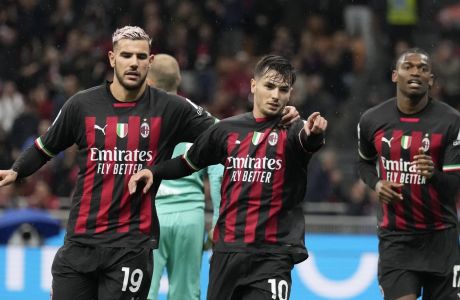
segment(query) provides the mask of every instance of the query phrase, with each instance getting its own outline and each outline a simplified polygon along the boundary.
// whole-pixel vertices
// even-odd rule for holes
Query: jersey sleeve
[[[298,120],[289,128],[288,135],[288,142],[290,147],[294,149],[294,153],[300,157],[305,157],[303,158],[309,159],[313,153],[320,149],[323,145],[325,140],[323,134],[316,135],[310,136],[306,136],[304,129],[305,120]]]
[[[184,159],[191,169],[198,170],[204,168],[208,166],[216,164],[221,163],[223,159],[223,155],[222,146],[225,141],[225,135],[220,129],[220,125],[223,123],[218,123],[207,130],[200,135],[195,141],[192,146],[184,155]]]
[[[360,120],[357,126],[358,144],[358,151],[360,158],[369,161],[374,161],[377,157],[377,150],[376,150],[372,140],[373,139],[371,131],[371,127],[368,123],[366,115],[364,115]]]
[[[448,136],[447,145],[446,149],[442,168],[443,172],[456,174],[460,176],[460,118],[457,119]]]
[[[75,98],[70,98],[64,105],[54,120],[52,124],[42,136],[38,137],[35,141],[35,146],[43,153],[50,158],[74,144],[76,139],[76,128],[78,128],[77,112]]]
[[[175,111],[175,115],[174,117],[180,125],[178,130],[179,134],[177,137],[177,142],[193,142],[199,135],[205,131],[210,127],[217,122],[217,119],[201,107],[197,105],[188,99],[179,97],[177,97],[178,101],[176,101],[177,106]]]

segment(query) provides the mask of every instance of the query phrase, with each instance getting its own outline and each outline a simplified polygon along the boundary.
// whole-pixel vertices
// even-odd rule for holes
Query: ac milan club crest
[[[422,140],[422,147],[424,152],[428,152],[428,151],[430,147],[430,140],[427,133],[426,135],[425,133],[425,137]]]
[[[140,133],[143,138],[147,138],[149,136],[150,128],[148,123],[147,122],[143,122],[140,127]]]
[[[277,132],[271,132],[268,138],[268,143],[272,146],[276,145],[278,141],[278,136]]]

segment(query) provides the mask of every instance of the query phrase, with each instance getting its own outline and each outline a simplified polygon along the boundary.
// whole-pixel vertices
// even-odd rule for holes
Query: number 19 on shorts
[[[123,270],[124,276],[122,290],[122,291],[126,291],[129,287],[130,292],[134,293],[138,291],[141,285],[143,274],[142,270],[138,269],[136,269],[131,272],[129,267],[122,267],[122,272]]]
[[[280,280],[278,281],[275,279],[268,279],[268,282],[270,285],[272,295],[272,299],[279,300],[286,300],[288,299],[289,291],[289,287],[288,283],[284,280]]]

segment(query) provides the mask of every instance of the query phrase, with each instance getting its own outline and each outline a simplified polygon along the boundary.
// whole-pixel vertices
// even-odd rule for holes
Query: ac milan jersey
[[[431,100],[423,110],[415,114],[405,115],[397,109],[396,99],[393,98],[367,111],[362,117],[358,126],[359,144],[359,153],[362,159],[376,161],[379,179],[404,184],[402,188],[403,201],[391,204],[382,204],[381,209],[378,213],[379,228],[401,231],[433,231],[457,226],[455,195],[450,189],[442,189],[416,172],[413,158],[422,146],[424,152],[432,157],[436,169],[440,171],[460,175],[460,116],[458,112],[444,103]]]
[[[93,245],[119,247],[134,247],[139,246],[156,247],[158,236],[158,221],[153,203],[160,182],[156,179],[150,193],[142,196],[140,192],[130,196],[127,186],[130,176],[144,167],[170,158],[175,145],[181,142],[191,142],[202,132],[213,124],[214,120],[202,108],[188,102],[183,98],[149,87],[137,102],[119,102],[112,95],[108,83],[78,93],[67,101],[47,132],[36,140],[35,145],[47,155],[51,157],[75,143],[78,147],[78,163],[80,168],[75,191],[73,195],[66,236],[67,240]]]
[[[255,119],[251,113],[241,115],[223,120],[211,128],[198,138],[184,157],[187,162],[192,168],[197,169],[213,164],[222,163],[225,168],[221,191],[220,213],[214,232],[215,251],[228,252],[252,252],[256,251],[292,254],[295,261],[299,262],[307,258],[307,254],[304,243],[305,225],[301,203],[305,193],[307,181],[307,167],[311,154],[304,150],[299,139],[299,133],[304,125],[303,121],[298,121],[288,129],[277,129],[278,119]]]

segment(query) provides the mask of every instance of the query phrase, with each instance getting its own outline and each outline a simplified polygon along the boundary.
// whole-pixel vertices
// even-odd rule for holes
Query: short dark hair
[[[296,76],[294,68],[289,61],[285,58],[281,56],[275,55],[266,55],[259,60],[256,65],[254,71],[254,77],[256,78],[261,77],[271,70],[273,70],[280,74],[280,75],[284,81],[288,82],[291,87],[292,87],[296,80]]]
[[[431,66],[431,59],[430,54],[426,51],[420,48],[416,47],[412,48],[410,48],[402,52],[397,58],[394,63],[393,68],[393,69],[397,69],[397,67],[400,61],[405,55],[410,54],[419,54],[427,56],[429,65]]]

